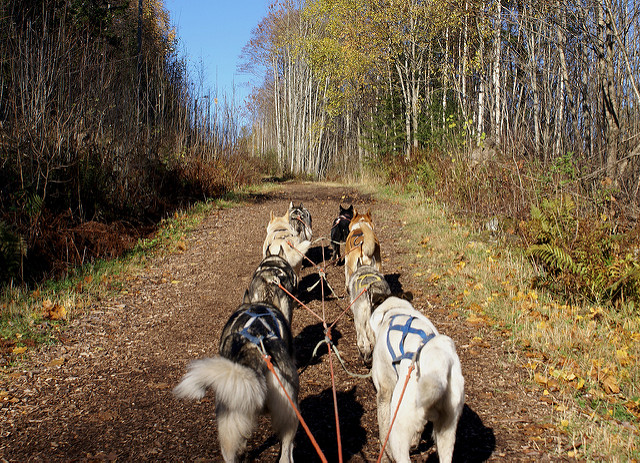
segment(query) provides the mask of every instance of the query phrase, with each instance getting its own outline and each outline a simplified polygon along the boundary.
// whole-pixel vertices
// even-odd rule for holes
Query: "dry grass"
[[[485,230],[479,230],[450,216],[441,204],[417,194],[410,196],[401,196],[406,227],[411,237],[406,245],[413,254],[414,276],[441,294],[454,287],[456,294],[444,302],[451,312],[456,312],[473,322],[483,322],[497,330],[507,333],[513,345],[513,361],[528,371],[531,382],[540,386],[540,399],[553,404],[553,418],[561,432],[567,432],[575,447],[558,450],[565,455],[588,461],[640,461],[639,431],[640,427],[640,392],[637,385],[640,378],[640,316],[636,307],[630,304],[616,310],[610,307],[586,305],[572,306],[553,299],[551,295],[530,289],[530,283],[535,274],[534,269],[518,247],[514,237],[508,235],[495,238]],[[398,193],[386,191],[381,194],[392,194],[398,202]],[[511,240],[514,246],[506,244]]]

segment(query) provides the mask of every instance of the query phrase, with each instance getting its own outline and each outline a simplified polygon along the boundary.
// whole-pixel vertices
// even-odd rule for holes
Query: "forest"
[[[339,204],[372,205],[386,280],[415,297],[413,304],[454,340],[464,370],[466,399],[455,461],[638,461],[640,409],[640,28],[640,0],[272,0],[240,54],[238,71],[252,76],[255,85],[244,103],[217,91],[180,51],[180,38],[163,0],[0,0],[0,414],[0,460],[44,459],[57,461],[220,460],[211,399],[180,405],[171,392],[187,364],[202,352],[215,350],[226,317],[244,294],[270,213],[283,213],[290,200],[303,201],[313,215],[314,259],[299,282],[307,302],[325,305],[323,232],[333,223]],[[330,363],[310,353],[329,336],[300,306],[292,325],[303,389],[301,411],[335,456],[332,415],[322,407],[337,395],[324,382]],[[338,372],[346,455],[353,461],[375,461],[379,447],[373,382]],[[332,291],[328,306],[342,317],[335,339],[349,366],[361,369],[347,300]],[[251,451],[258,461],[276,461],[277,441],[263,425]],[[343,268],[335,261],[326,267],[336,290],[342,294]],[[296,441],[296,460],[316,457],[302,433]],[[425,461],[436,457],[427,439],[417,451]]]
[[[594,0],[572,1],[498,0],[433,2],[414,0],[326,0],[273,2],[243,51],[241,69],[260,79],[246,104],[250,123],[241,125],[238,108],[191,76],[176,46],[178,40],[162,1],[6,0],[0,7],[2,66],[0,70],[0,252],[2,281],[26,282],[63,273],[67,267],[122,252],[171,211],[195,200],[215,197],[272,175],[348,181],[368,178],[437,197],[471,219],[496,221],[500,229],[522,237],[533,259],[555,276],[544,284],[561,287],[570,296],[580,289],[590,299],[616,300],[636,293],[640,274],[637,219],[640,196],[640,60],[637,1]]]

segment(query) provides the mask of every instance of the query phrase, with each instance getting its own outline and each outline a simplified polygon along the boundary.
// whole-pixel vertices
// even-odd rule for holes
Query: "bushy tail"
[[[251,369],[233,362],[223,357],[218,356],[197,360],[191,363],[188,371],[179,384],[174,388],[173,392],[178,398],[201,399],[205,395],[207,388],[213,388],[216,395],[216,402],[225,404],[227,408],[241,412],[254,412],[263,407],[266,397],[266,386],[265,379],[262,374]]]
[[[295,247],[301,254],[306,255],[307,252],[310,248],[312,244],[313,243],[309,240],[304,240],[295,246]]]
[[[420,352],[418,380],[421,393],[418,399],[423,407],[428,411],[436,403],[446,398],[448,394],[450,373],[453,366],[455,355],[455,348],[452,341],[449,337],[442,335],[437,335],[435,338],[428,342],[424,349]]]
[[[362,247],[361,252],[362,254],[363,264],[368,265],[374,265],[375,263],[372,258],[375,254],[377,244],[374,232],[370,228],[365,226],[361,228],[363,232],[365,238],[362,243]]]

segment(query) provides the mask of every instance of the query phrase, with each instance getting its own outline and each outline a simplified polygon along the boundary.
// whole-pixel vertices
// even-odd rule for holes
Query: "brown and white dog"
[[[267,229],[267,235],[263,245],[263,259],[269,255],[283,255],[284,258],[293,268],[297,276],[299,277],[302,264],[305,254],[312,245],[311,241],[303,239],[291,225],[289,211],[282,217],[275,216],[271,211],[270,220]]]
[[[356,209],[349,226],[350,233],[347,237],[345,247],[345,285],[347,289],[351,276],[360,264],[374,266],[378,272],[381,272],[381,258],[380,245],[377,237],[374,231],[374,226],[371,217],[371,211],[369,210],[364,214],[360,214]]]

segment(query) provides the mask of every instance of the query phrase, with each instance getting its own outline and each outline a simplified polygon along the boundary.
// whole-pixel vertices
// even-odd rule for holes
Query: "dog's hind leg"
[[[268,390],[266,404],[271,417],[271,425],[273,430],[277,435],[281,442],[281,451],[279,463],[293,463],[293,454],[294,440],[298,424],[298,419],[296,414],[280,385],[271,373],[267,377]],[[282,382],[289,396],[297,407],[297,388],[285,381]],[[278,372],[280,378],[282,378],[282,373]]]
[[[241,411],[228,409],[223,406],[216,406],[216,412],[219,438],[222,455],[226,463],[234,463],[238,461],[238,457],[244,453],[248,437],[252,434],[257,413],[248,413]]]
[[[390,433],[388,442],[389,452],[394,460],[399,463],[410,463],[410,449],[417,433],[423,429],[425,424],[424,411],[416,402],[416,398],[419,393],[416,380],[410,380],[407,384],[401,403],[398,405],[404,384],[404,380],[400,380],[394,389],[390,407],[391,415],[398,409],[397,414]]]
[[[459,363],[455,361],[452,368],[447,392],[442,404],[443,410],[438,417],[440,419],[433,421],[434,429],[433,434],[439,458],[440,463],[450,463],[452,460],[456,437],[457,426],[464,406],[464,382]]]
[[[385,440],[389,429],[390,417],[390,404],[392,391],[382,387],[379,387],[377,394],[377,413],[379,432],[380,449],[381,447],[381,450]],[[387,448],[381,461],[385,462],[389,461],[388,455],[390,455],[389,449]]]

